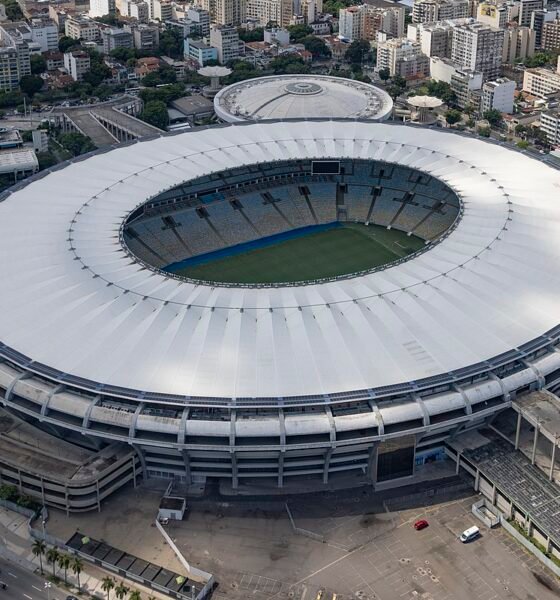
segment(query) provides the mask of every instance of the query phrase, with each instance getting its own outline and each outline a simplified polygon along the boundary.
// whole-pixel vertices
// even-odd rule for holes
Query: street
[[[40,599],[55,600],[62,600],[68,595],[58,589],[53,585],[49,590],[45,589],[45,579],[18,566],[0,557],[0,582],[5,583],[7,587],[6,589],[0,589],[0,600],[4,598],[12,600],[24,598],[27,600],[36,600]]]

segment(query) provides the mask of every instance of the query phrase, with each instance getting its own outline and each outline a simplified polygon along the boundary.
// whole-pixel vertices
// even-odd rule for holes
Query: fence
[[[17,504],[7,500],[0,499],[0,506],[17,513],[27,517],[31,519],[36,515],[35,511],[29,508],[23,507]]]
[[[296,525],[291,512],[287,503],[285,503],[285,507],[291,523],[293,529],[295,533],[309,538],[322,543],[325,543],[325,538],[321,535],[306,529],[301,528]]]

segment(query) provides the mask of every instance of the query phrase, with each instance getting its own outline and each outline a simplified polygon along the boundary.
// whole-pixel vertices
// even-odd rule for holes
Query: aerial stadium
[[[79,511],[97,507],[105,492],[136,477],[173,479],[184,483],[219,481],[233,489],[268,486],[294,490],[336,483],[386,485],[408,480],[422,463],[439,459],[446,439],[487,423],[521,392],[553,386],[560,378],[560,277],[557,266],[560,258],[560,172],[540,161],[502,146],[447,132],[358,120],[320,120],[227,124],[125,145],[78,160],[12,188],[0,203],[0,391],[4,410],[29,426],[82,448],[97,448],[103,461],[119,465],[106,480],[75,490],[23,478],[48,503]],[[131,464],[107,459],[109,447],[131,452]],[[3,457],[0,472],[5,482],[17,478]]]

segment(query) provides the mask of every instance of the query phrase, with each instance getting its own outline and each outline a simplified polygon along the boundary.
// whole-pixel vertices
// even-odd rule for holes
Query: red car
[[[414,529],[418,531],[423,529],[429,526],[429,524],[427,520],[421,519],[423,520],[419,520],[414,523]]]

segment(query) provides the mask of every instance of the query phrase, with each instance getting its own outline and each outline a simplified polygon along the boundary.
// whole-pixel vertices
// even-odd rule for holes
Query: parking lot
[[[220,584],[213,597],[217,600],[268,599],[315,600],[322,590],[322,600],[331,600],[335,592],[338,600],[550,600],[560,598],[560,586],[555,578],[501,529],[489,531],[481,526],[482,537],[468,544],[461,544],[457,538],[462,531],[476,522],[471,512],[474,495],[399,511],[364,489],[351,492],[332,492],[318,496],[292,497],[288,502],[297,525],[324,539],[320,541],[294,533],[282,500],[205,499],[192,501],[188,518],[182,522],[169,524],[168,531],[188,560],[215,575]],[[158,494],[129,490],[109,501],[101,513],[68,518],[55,513],[48,526],[52,533],[66,535],[79,523],[82,531],[91,533],[115,545],[161,564],[177,564],[152,525]],[[414,531],[413,524],[420,517],[429,520],[429,527],[421,531]],[[128,507],[118,515],[118,507]]]

